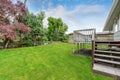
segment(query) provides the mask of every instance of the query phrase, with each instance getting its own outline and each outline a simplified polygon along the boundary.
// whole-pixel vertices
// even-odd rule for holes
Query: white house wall
[[[114,37],[114,41],[120,41],[120,30],[116,32],[115,31]]]
[[[116,26],[114,27],[117,27],[117,31],[115,31],[114,36],[114,41],[119,41],[120,39],[120,15],[119,15]]]

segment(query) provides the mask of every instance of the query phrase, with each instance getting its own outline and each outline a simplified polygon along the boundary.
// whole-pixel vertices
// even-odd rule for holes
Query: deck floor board
[[[94,64],[93,69],[94,70],[106,73],[106,74],[117,75],[115,76],[120,76],[120,68],[116,68],[104,65],[99,64],[95,63],[97,64]]]

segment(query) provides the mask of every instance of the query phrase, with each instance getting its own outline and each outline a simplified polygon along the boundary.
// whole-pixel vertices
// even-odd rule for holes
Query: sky
[[[97,33],[102,31],[106,20],[112,6],[113,2],[113,0],[27,0],[26,7],[27,5],[28,10],[32,13],[36,15],[42,11],[44,11],[46,16],[43,22],[45,27],[48,27],[48,23],[47,18],[51,16],[57,18],[62,18],[63,22],[67,24],[68,25],[68,29],[67,33],[71,33],[75,30],[85,29],[92,28],[96,28]],[[15,2],[18,0],[16,0],[11,0]],[[25,1],[23,0],[19,0],[20,1]]]

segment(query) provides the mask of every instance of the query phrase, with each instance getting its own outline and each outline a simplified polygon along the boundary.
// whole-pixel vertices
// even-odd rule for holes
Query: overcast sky
[[[37,14],[41,11],[44,11],[46,15],[46,17],[44,21],[44,25],[47,26],[47,18],[51,16],[54,17],[58,18],[62,18],[63,22],[67,24],[69,28],[68,27],[68,32],[66,33],[70,33],[74,31],[75,30],[91,28],[96,28],[97,32],[101,32],[102,31],[107,17],[110,10],[112,6],[113,0],[27,0],[27,4],[26,5],[31,13]],[[17,0],[13,0],[14,2]],[[19,1],[24,1],[22,0],[21,0]]]

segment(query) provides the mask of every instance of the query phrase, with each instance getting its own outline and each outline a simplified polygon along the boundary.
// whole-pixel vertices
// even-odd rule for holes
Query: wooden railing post
[[[95,46],[95,42],[96,41],[92,40],[92,68],[94,64],[94,54]]]

